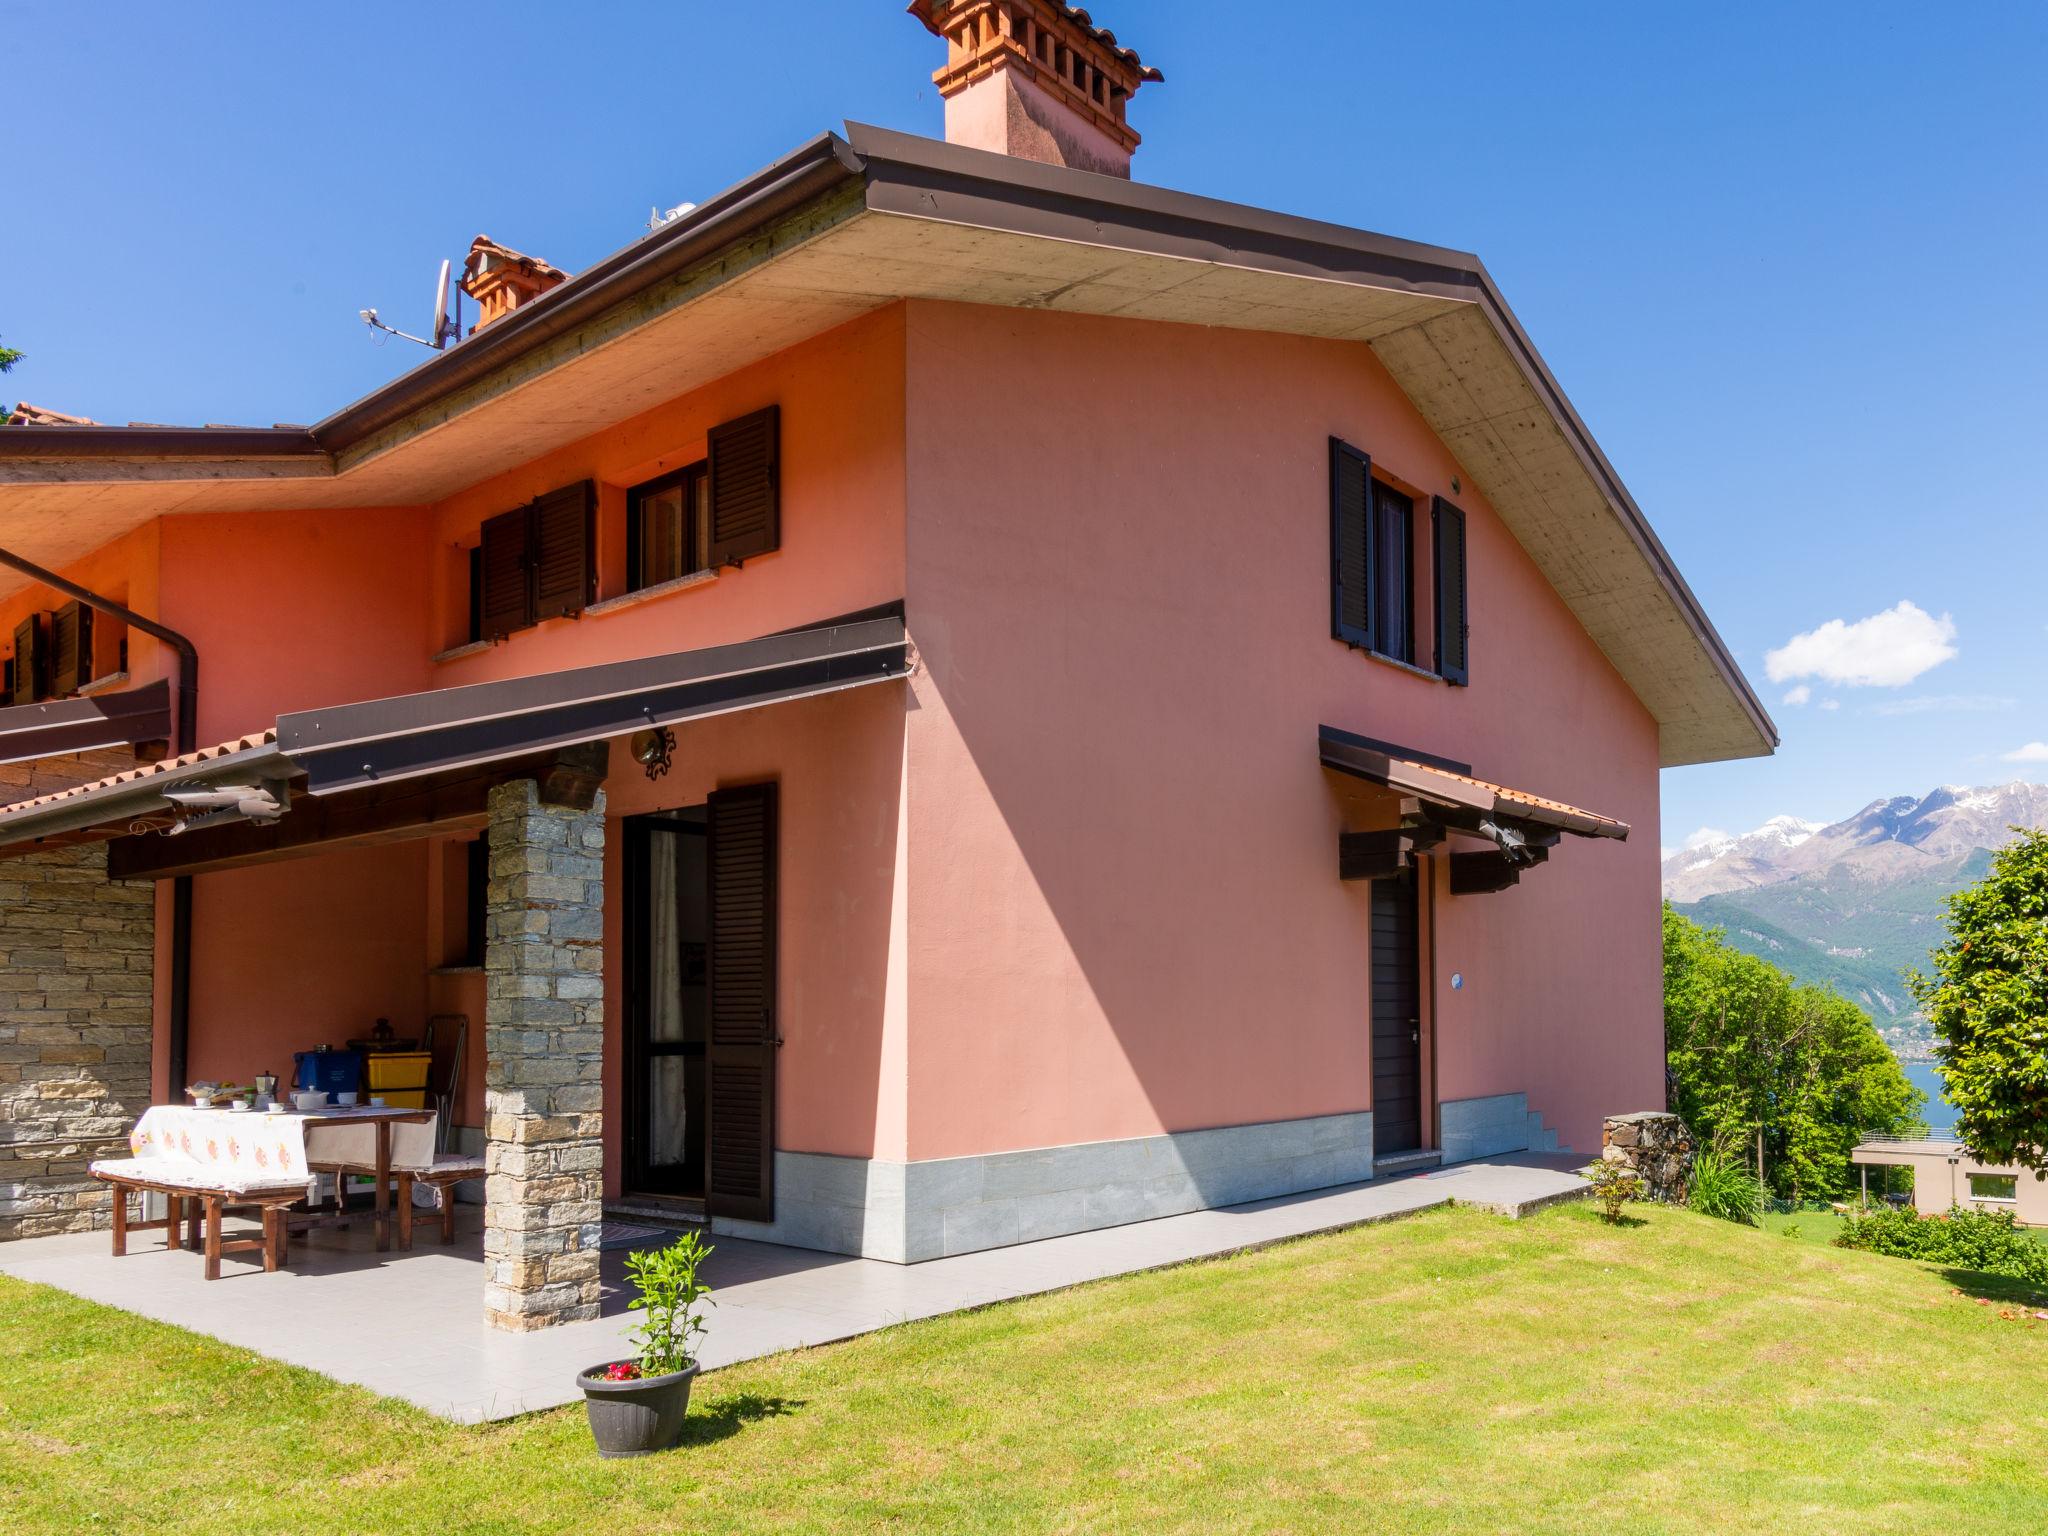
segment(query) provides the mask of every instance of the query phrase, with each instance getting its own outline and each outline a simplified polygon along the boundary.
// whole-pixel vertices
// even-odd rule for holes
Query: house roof
[[[1775,748],[1777,731],[1685,581],[1475,256],[1321,222],[854,125],[845,139],[826,133],[310,428],[19,427],[0,432],[0,544],[56,567],[154,517],[188,511],[428,504],[846,321],[908,297],[1028,307],[1352,340],[1370,346],[1657,722],[1665,765],[1762,755]]]

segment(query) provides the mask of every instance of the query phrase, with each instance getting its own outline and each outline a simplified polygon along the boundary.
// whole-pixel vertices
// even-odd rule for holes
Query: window
[[[1373,475],[1370,456],[1333,437],[1330,441],[1331,478],[1332,636],[1350,645],[1408,665],[1419,665],[1416,642],[1418,514],[1417,500]],[[1435,626],[1433,668],[1445,681],[1461,685],[1469,680],[1465,519],[1462,510],[1439,497],[1431,499],[1428,538]]]
[[[1376,582],[1373,650],[1392,659],[1412,663],[1414,658],[1412,613],[1414,584],[1413,500],[1376,480],[1371,483],[1371,524],[1374,549],[1373,566]]]
[[[636,591],[707,569],[709,482],[707,463],[701,462],[633,489],[629,494],[627,524],[627,589]]]
[[[1979,1201],[2017,1202],[2017,1175],[1973,1174],[1967,1175],[1971,1199]]]

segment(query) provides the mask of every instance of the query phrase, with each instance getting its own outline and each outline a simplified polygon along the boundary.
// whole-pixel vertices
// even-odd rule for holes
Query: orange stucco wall
[[[926,1158],[1368,1108],[1366,890],[1336,879],[1336,833],[1374,810],[1316,764],[1314,728],[1325,723],[1470,761],[1481,774],[1614,814],[1644,830],[1627,845],[1570,840],[1516,892],[1435,900],[1439,1022],[1431,1045],[1440,1100],[1524,1089],[1571,1144],[1591,1146],[1599,1114],[1661,1102],[1656,881],[1656,726],[1470,485],[1367,348],[1357,345],[1029,312],[917,303],[909,315],[909,615],[924,664],[909,722],[910,1154]],[[1454,496],[1469,516],[1473,685],[1458,690],[1353,652],[1328,638],[1327,437],[1351,440],[1416,491]]]

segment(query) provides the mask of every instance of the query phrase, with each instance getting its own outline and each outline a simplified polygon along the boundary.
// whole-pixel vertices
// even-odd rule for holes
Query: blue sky
[[[2048,559],[2048,295],[2048,6],[1290,3],[1283,25],[1237,0],[1099,0],[1093,11],[1169,74],[1135,104],[1141,179],[1480,252],[1771,708],[1785,739],[1776,759],[1667,772],[1664,842],[1709,825],[1739,832],[1778,812],[1825,818],[1936,784],[2048,776],[2048,744],[2029,762],[2006,757],[2048,739]],[[0,0],[9,146],[0,194],[0,338],[30,354],[0,392],[113,421],[312,421],[419,361],[405,342],[374,343],[354,317],[366,305],[407,329],[424,328],[434,266],[480,231],[576,270],[641,233],[650,207],[700,198],[844,118],[937,134],[936,44],[893,3],[538,5],[32,4]]]

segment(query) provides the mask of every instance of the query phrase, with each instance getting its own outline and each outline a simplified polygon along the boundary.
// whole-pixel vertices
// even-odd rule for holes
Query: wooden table
[[[422,1109],[335,1106],[304,1113],[307,1122],[307,1154],[309,1168],[332,1169],[338,1172],[369,1172],[374,1180],[375,1249],[381,1253],[391,1247],[392,1126],[402,1124],[426,1124],[434,1121],[434,1112]],[[366,1126],[374,1129],[374,1155],[367,1164],[353,1159],[332,1160],[320,1157],[317,1146],[321,1126]],[[426,1160],[432,1165],[431,1147]]]

